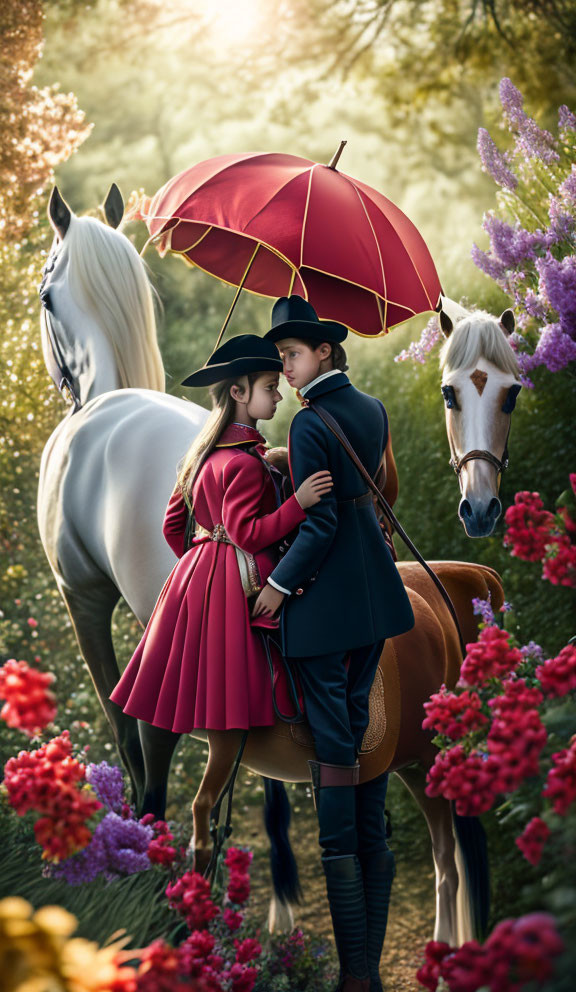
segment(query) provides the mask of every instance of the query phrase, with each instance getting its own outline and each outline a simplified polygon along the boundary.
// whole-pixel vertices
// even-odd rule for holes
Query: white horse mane
[[[63,249],[68,255],[70,289],[80,306],[98,315],[98,321],[113,350],[122,388],[135,387],[165,392],[165,375],[157,338],[153,293],[144,264],[133,245],[125,235],[92,217],[79,217],[72,215],[63,243]]]
[[[516,356],[500,326],[497,318],[484,310],[475,310],[458,317],[454,324],[453,331],[442,346],[439,357],[441,370],[445,373],[453,372],[459,369],[475,368],[482,357],[494,365],[503,372],[512,374],[518,379],[520,373]]]

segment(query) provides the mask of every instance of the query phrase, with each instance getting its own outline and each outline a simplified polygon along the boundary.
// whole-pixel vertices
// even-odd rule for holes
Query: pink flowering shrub
[[[473,941],[465,942],[460,948],[452,948],[446,943],[430,941],[425,950],[425,961],[417,973],[417,978],[424,987],[432,992],[436,992],[440,979],[445,983],[442,987],[452,992],[475,992],[480,989],[496,992],[520,992],[528,982],[544,983],[553,973],[555,959],[564,951],[564,944],[557,931],[554,918],[547,913],[534,913],[515,919],[504,920],[497,925],[483,945]]]
[[[484,617],[478,640],[468,645],[459,680],[452,692],[444,686],[425,704],[424,729],[435,731],[440,750],[427,776],[426,794],[453,800],[460,815],[478,815],[492,809],[500,795],[514,793],[526,783],[542,776],[542,797],[552,799],[555,813],[564,813],[576,796],[571,776],[574,759],[572,747],[547,759],[553,763],[543,792],[545,768],[542,761],[548,737],[541,713],[545,700],[561,698],[576,688],[576,646],[570,644],[563,648],[557,657],[543,660],[541,649],[532,644],[521,649],[514,645],[511,634],[497,626],[489,604],[475,600],[475,610]],[[535,830],[534,825],[519,846],[525,854]],[[546,838],[541,828],[542,844]]]
[[[55,676],[51,673],[45,673],[29,666],[27,661],[10,659],[0,669],[0,699],[6,700],[0,712],[0,717],[11,727],[18,728],[31,737],[37,735],[53,721],[57,711],[56,698],[48,687],[54,682]]]
[[[505,516],[506,530],[503,544],[510,548],[512,555],[526,561],[541,561],[543,566],[542,577],[554,585],[576,588],[576,473],[570,473],[571,489],[559,496],[556,515],[545,510],[538,493],[516,492],[514,504],[507,509]]]

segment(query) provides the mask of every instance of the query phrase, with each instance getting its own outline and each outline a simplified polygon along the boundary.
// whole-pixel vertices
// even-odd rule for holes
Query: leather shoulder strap
[[[308,400],[306,405],[317,414],[342,445],[358,470],[375,496],[383,513],[393,525],[395,530],[418,561],[431,577],[445,601],[453,619],[458,633],[463,659],[466,655],[466,649],[455,608],[453,603],[444,585],[425,560],[404,530],[384,496],[357,455],[346,435],[334,417],[323,407],[313,400]]]

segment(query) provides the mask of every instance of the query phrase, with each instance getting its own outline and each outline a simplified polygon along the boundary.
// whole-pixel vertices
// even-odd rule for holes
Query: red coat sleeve
[[[294,494],[273,512],[263,515],[260,509],[267,481],[265,470],[254,456],[243,453],[230,460],[223,470],[224,493],[222,511],[223,524],[231,540],[246,552],[254,554],[279,541],[306,519],[306,513],[300,506]]]
[[[179,488],[175,488],[170,498],[165,514],[163,525],[163,533],[166,540],[179,559],[184,553],[184,542],[185,532],[188,516],[188,510],[181,492]]]

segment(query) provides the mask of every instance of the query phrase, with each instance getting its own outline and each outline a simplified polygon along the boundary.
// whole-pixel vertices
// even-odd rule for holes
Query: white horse
[[[446,407],[446,425],[451,454],[450,462],[458,477],[462,496],[458,512],[468,537],[487,537],[492,533],[502,510],[499,492],[501,475],[508,463],[508,444],[511,414],[521,387],[517,359],[508,339],[515,326],[512,310],[505,310],[499,319],[482,310],[468,311],[449,299],[443,297],[439,323],[446,340],[439,355],[443,375],[441,387]]]
[[[109,226],[94,218],[74,216],[55,188],[48,211],[56,233],[40,290],[42,301],[41,336],[44,359],[55,380],[66,378],[65,389],[77,399],[78,410],[71,408],[47,441],[41,460],[37,507],[39,530],[44,549],[74,626],[76,636],[132,783],[134,800],[139,802],[145,778],[137,723],[108,698],[120,676],[111,636],[111,615],[121,595],[144,627],[147,623],[160,590],[176,560],[162,533],[163,516],[176,478],[176,467],[209,413],[197,404],[165,394],[164,368],[157,343],[152,290],[142,261],[128,237],[116,230],[124,209],[119,191],[113,186],[104,204]]]

